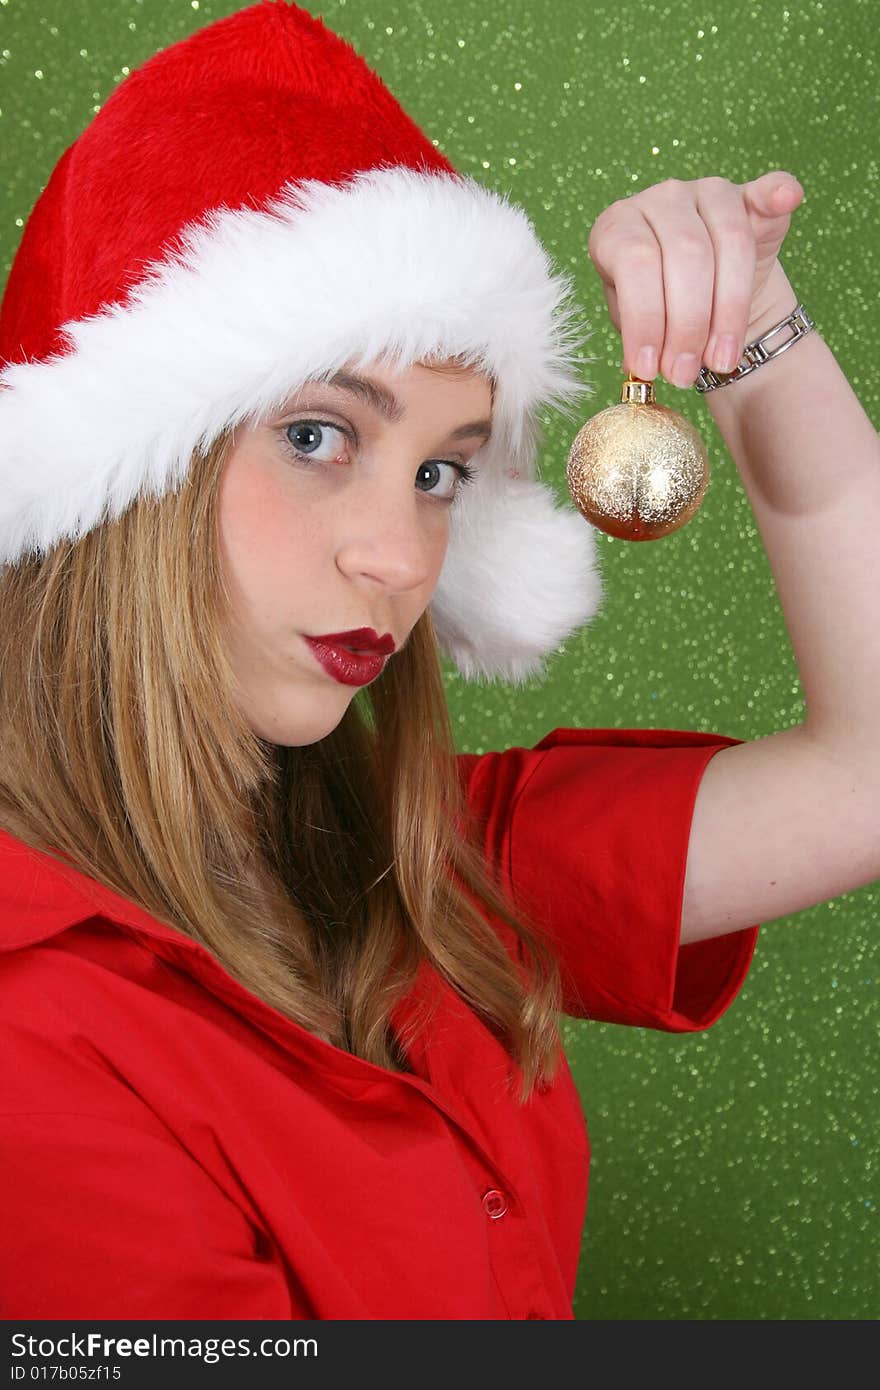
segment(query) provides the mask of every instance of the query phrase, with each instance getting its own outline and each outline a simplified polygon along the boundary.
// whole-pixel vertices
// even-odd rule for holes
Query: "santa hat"
[[[459,356],[497,379],[492,438],[481,450],[479,473],[451,509],[448,553],[429,608],[439,643],[466,679],[526,680],[570,633],[596,615],[603,596],[592,527],[536,478],[541,411],[571,408],[591,387],[578,378],[574,360],[583,343],[568,277],[555,271],[524,210],[452,168],[353,48],[308,12],[283,0],[262,0],[160,52],[126,78],[60,160],[28,221],[0,310],[0,567],[47,551],[63,538],[75,540],[128,509],[140,494],[160,496],[184,482],[192,452],[237,423],[265,417],[305,380],[386,356],[403,369],[426,357]]]

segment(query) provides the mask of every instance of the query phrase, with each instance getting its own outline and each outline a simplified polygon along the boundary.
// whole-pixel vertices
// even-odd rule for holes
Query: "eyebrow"
[[[343,371],[338,371],[332,376],[324,380],[324,384],[338,388],[356,396],[392,423],[396,423],[404,418],[405,408],[386,387],[370,378]],[[490,438],[492,430],[492,420],[482,419],[464,424],[451,431],[447,437],[456,440],[473,437]]]

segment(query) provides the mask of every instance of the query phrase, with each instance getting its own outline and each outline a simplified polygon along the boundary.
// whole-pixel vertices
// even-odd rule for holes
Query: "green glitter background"
[[[700,4],[509,0],[498,11],[472,0],[315,0],[308,6],[356,47],[456,167],[523,204],[556,262],[572,274],[586,321],[594,327],[584,368],[597,410],[619,398],[621,347],[586,249],[591,224],[609,202],[669,177],[688,180],[717,173],[739,184],[776,167],[794,172],[806,191],[781,254],[788,275],[873,421],[880,419],[880,327],[871,316],[880,286],[880,184],[876,152],[880,43],[873,0]],[[726,1016],[709,1033],[683,1036],[566,1020],[564,1040],[589,1121],[594,1152],[590,1206],[574,1309],[578,1319],[872,1319],[880,1315],[878,1288],[877,882],[764,928],[747,984]],[[687,527],[660,542],[635,545],[598,535],[606,598],[600,617],[549,660],[547,677],[521,688],[470,686],[444,664],[458,746],[467,752],[535,743],[554,726],[683,728],[753,739],[803,721],[801,686],[768,564],[738,475],[703,401],[660,380],[657,397],[687,415],[707,440],[713,473],[703,509]],[[232,0],[0,0],[0,278],[4,282],[25,221],[58,158],[121,78],[156,50],[242,5]],[[572,429],[551,418],[545,436],[542,475],[566,498],[565,465]]]

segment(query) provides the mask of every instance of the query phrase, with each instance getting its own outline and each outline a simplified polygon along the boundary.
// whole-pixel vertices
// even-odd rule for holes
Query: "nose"
[[[340,521],[336,563],[341,572],[353,579],[364,578],[394,592],[406,592],[434,582],[443,563],[448,535],[447,507],[422,495],[415,485],[416,467],[410,462],[407,466],[379,468],[351,498]]]

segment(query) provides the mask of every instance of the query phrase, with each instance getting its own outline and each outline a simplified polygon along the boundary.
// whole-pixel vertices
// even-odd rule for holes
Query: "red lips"
[[[351,631],[316,635],[311,639],[329,645],[346,646],[356,650],[384,656],[394,653],[395,643],[391,634],[385,634],[380,638],[372,628],[360,628]]]

